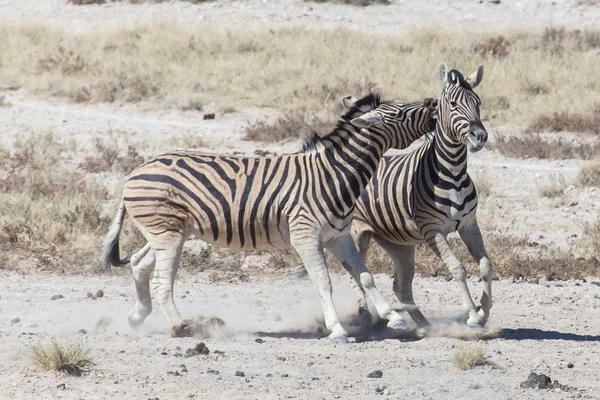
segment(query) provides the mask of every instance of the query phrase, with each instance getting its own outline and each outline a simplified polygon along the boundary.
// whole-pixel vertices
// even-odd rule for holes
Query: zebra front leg
[[[332,291],[332,286],[325,260],[322,242],[314,239],[316,235],[312,233],[305,235],[294,234],[292,230],[291,244],[298,253],[311,280],[320,297],[327,329],[331,331],[329,339],[336,343],[348,343],[348,336],[347,332],[342,326],[333,302]]]
[[[387,326],[392,329],[407,329],[408,327],[400,314],[394,310],[381,294],[375,285],[373,276],[369,271],[362,260],[352,240],[351,236],[348,234],[327,244],[327,249],[333,253],[336,257],[352,275],[355,280],[364,290],[371,300],[377,311],[380,318],[388,320]]]
[[[184,322],[174,302],[173,293],[174,283],[181,254],[185,238],[182,234],[172,231],[167,231],[158,238],[154,237],[151,243],[156,259],[156,263],[152,280],[152,288],[157,299],[162,309],[172,326],[171,336],[174,337],[190,336],[189,327]]]
[[[481,299],[481,309],[478,311],[484,325],[487,321],[493,304],[492,297],[492,290],[493,268],[492,264],[486,252],[481,233],[475,217],[471,223],[459,229],[459,235],[466,245],[471,255],[479,265],[480,275],[484,283],[484,290]]]
[[[135,283],[136,291],[136,303],[130,313],[128,318],[130,326],[134,329],[141,324],[152,311],[152,307],[150,289],[150,278],[155,265],[155,256],[148,242],[141,250],[134,254],[131,258],[130,264]]]
[[[401,304],[401,309],[407,312],[417,325],[418,328],[424,328],[430,326],[427,320],[416,305],[414,300],[412,288],[415,270],[415,245],[399,245],[380,238],[376,238],[376,242],[390,255],[394,263],[394,275],[393,290]]]
[[[458,282],[459,287],[461,294],[463,308],[468,314],[467,325],[471,327],[483,327],[483,321],[477,310],[470,294],[466,280],[467,274],[463,265],[453,253],[444,235],[440,232],[433,232],[427,236],[427,243],[435,253],[444,263],[453,276]]]

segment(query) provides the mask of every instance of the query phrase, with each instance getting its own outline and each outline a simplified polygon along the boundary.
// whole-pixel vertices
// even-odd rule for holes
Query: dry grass
[[[495,37],[489,50],[475,50],[477,44],[489,40],[469,31],[442,31],[436,28],[420,29],[399,37],[380,36],[339,29],[319,31],[315,30],[275,28],[253,31],[233,30],[207,26],[195,32],[163,23],[130,29],[73,33],[38,25],[4,25],[0,29],[0,77],[6,86],[21,87],[38,94],[57,96],[77,102],[151,102],[158,107],[197,107],[214,102],[220,108],[259,106],[273,107],[286,114],[302,111],[328,119],[339,114],[339,98],[349,94],[359,96],[366,87],[385,88],[388,97],[421,98],[439,95],[441,87],[435,70],[442,59],[460,70],[470,72],[480,64],[485,64],[486,78],[478,91],[483,101],[482,115],[495,120],[528,126],[541,114],[563,113],[589,115],[594,111],[594,84],[589,78],[596,75],[597,62],[585,52],[600,47],[600,34],[596,31],[507,32],[501,42]],[[510,51],[503,56],[492,56],[503,46],[509,43]],[[183,98],[194,99],[193,104],[176,100]],[[390,65],[403,74],[390,73]]]
[[[454,358],[454,362],[455,366],[461,370],[469,370],[475,367],[490,364],[485,355],[485,351],[481,346],[475,345],[476,346],[467,347],[460,349],[455,353]]]
[[[90,355],[90,349],[84,344],[80,342],[74,343],[58,343],[55,339],[51,339],[49,344],[38,343],[30,346],[30,355],[33,363],[36,368],[43,371],[54,371],[68,374],[74,376],[81,376],[83,373],[88,372],[91,367],[95,365]]]
[[[90,176],[86,176],[81,169],[73,167],[75,154],[71,153],[49,133],[22,139],[16,143],[11,151],[0,152],[0,244],[0,253],[4,254],[0,262],[0,268],[12,268],[22,270],[53,270],[68,273],[76,273],[97,263],[98,249],[112,217],[104,212],[104,203],[112,198],[103,184]],[[126,243],[139,239],[128,229],[124,239]]]
[[[576,179],[577,183],[582,186],[591,186],[600,187],[600,162],[596,162],[582,167],[579,172]]]
[[[3,96],[0,96],[0,107],[11,107],[12,105],[12,103],[10,101],[6,100],[6,96],[5,95],[1,95]]]
[[[582,159],[587,160],[596,158],[600,156],[600,143],[595,142],[591,143],[587,143],[580,141],[570,141],[559,137],[551,139],[546,139],[538,134],[525,134],[518,136],[504,136],[496,135],[494,143],[487,146],[491,149],[495,149],[500,153],[508,157],[522,158],[557,159]]]
[[[538,195],[541,197],[551,198],[555,198],[564,195],[564,192],[567,187],[567,183],[563,175],[561,174],[559,175],[552,175],[548,184],[538,186]]]
[[[485,203],[487,199],[491,196],[493,184],[485,172],[480,171],[470,175],[472,179],[477,192],[478,198],[480,202]]]
[[[139,155],[134,146],[129,145],[126,154],[122,154],[118,145],[113,141],[107,141],[100,138],[95,138],[95,151],[94,155],[88,155],[79,165],[80,168],[89,173],[95,173],[111,171],[117,173],[124,174],[128,174],[134,169],[140,165],[145,161],[143,157]]]
[[[528,126],[526,131],[531,133],[534,132],[587,132],[596,134],[600,134],[600,105],[597,104],[591,112],[586,114],[565,112],[555,112],[551,114],[539,114]],[[545,87],[541,87],[544,89],[538,89],[544,94]]]
[[[244,140],[251,140],[265,142],[279,142],[289,140],[300,140],[304,141],[316,134],[326,134],[334,127],[334,122],[329,122],[316,118],[309,119],[302,113],[297,113],[293,115],[287,115],[279,118],[271,124],[261,121],[250,124],[245,128]]]

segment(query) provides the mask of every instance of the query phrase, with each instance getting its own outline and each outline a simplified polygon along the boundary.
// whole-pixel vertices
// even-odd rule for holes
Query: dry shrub
[[[343,4],[355,6],[361,6],[378,5],[376,4],[382,5],[386,5],[390,4],[390,0],[304,0],[305,2],[326,3],[330,3]]]
[[[468,370],[478,366],[486,365],[490,364],[485,355],[484,349],[480,346],[476,345],[477,346],[466,347],[461,349],[456,352],[454,358],[454,362],[455,366],[462,370]]]
[[[540,185],[538,188],[538,193],[540,197],[553,198],[563,195],[565,190],[567,187],[567,183],[563,175],[561,174],[557,176],[553,174],[550,178],[550,183],[545,185]]]
[[[90,355],[90,349],[84,344],[80,342],[72,343],[58,343],[55,339],[51,339],[49,344],[38,343],[30,346],[30,356],[35,367],[40,370],[45,371],[54,371],[64,373],[73,376],[81,376],[83,373],[88,372],[91,367],[95,365]]]
[[[77,267],[87,265],[97,258],[98,235],[106,230],[111,219],[103,214],[103,202],[108,199],[108,193],[104,185],[87,179],[81,171],[69,169],[62,161],[68,157],[64,154],[64,147],[57,143],[51,133],[39,137],[33,136],[16,143],[14,148],[0,166],[0,207],[3,211],[0,215],[0,252],[4,252],[6,264],[16,268],[23,264],[29,268],[45,269],[50,268],[63,268],[67,264],[73,272]]]
[[[541,37],[540,44],[541,48],[552,55],[562,56],[570,48],[580,52],[584,52],[595,49],[600,48],[600,34],[598,31],[582,30],[578,29],[572,30],[568,30],[564,27],[547,27]]]
[[[481,37],[474,32],[441,30],[434,26],[417,29],[399,37],[377,35],[341,29],[323,30],[266,27],[258,30],[228,30],[218,26],[205,26],[197,30],[165,24],[156,24],[126,29],[94,30],[83,34],[39,25],[5,25],[0,26],[1,79],[5,86],[20,87],[36,94],[49,94],[80,102],[121,102],[152,101],[159,107],[173,107],[172,99],[193,98],[194,104],[182,102],[175,106],[196,108],[204,104],[215,103],[217,107],[272,107],[286,115],[300,111],[329,118],[340,113],[340,97],[348,95],[360,96],[364,90],[372,89],[375,82],[393,97],[412,99],[435,96],[442,90],[435,73],[440,60],[456,60],[452,67],[469,74],[479,63],[494,73],[494,79],[486,79],[478,90],[483,100],[482,116],[526,126],[538,115],[562,112],[571,114],[586,113],[597,99],[592,78],[597,75],[597,61],[585,49],[597,49],[599,31],[568,31],[564,34],[537,32],[505,32],[504,40],[510,42],[510,54],[498,57],[503,41],[477,52],[472,50]],[[565,48],[562,55],[546,50],[558,41]],[[390,73],[391,67],[402,74]]]
[[[600,187],[600,165],[599,161],[589,165],[584,166],[580,169],[576,179],[578,184],[582,186],[591,186]]]
[[[171,138],[167,140],[166,145],[178,149],[193,149],[204,148],[208,146],[207,141],[201,136],[189,133],[188,133],[175,137]]]
[[[142,164],[145,160],[132,145],[128,145],[127,151],[125,155],[120,155],[120,149],[116,143],[110,143],[105,141],[100,138],[95,138],[95,149],[98,154],[91,156],[86,156],[84,160],[79,164],[79,168],[89,173],[96,173],[110,171],[121,174],[127,174]]]
[[[493,184],[485,172],[480,172],[475,173],[469,175],[472,179],[477,192],[478,197],[479,201],[485,202],[492,194],[492,190]]]
[[[588,248],[588,252],[591,257],[600,258],[600,220],[595,222],[583,224],[584,242]]]
[[[526,131],[530,133],[537,132],[586,132],[600,134],[600,105],[597,104],[594,109],[590,113],[586,114],[563,112],[557,112],[550,114],[539,114],[528,126]]]
[[[473,51],[478,54],[482,56],[506,57],[510,52],[510,42],[503,36],[502,35],[495,37],[491,37],[486,40],[478,42],[473,45]]]
[[[504,156],[519,158],[534,158],[555,160],[556,159],[580,159],[587,160],[597,158],[600,154],[600,143],[586,143],[578,141],[570,141],[560,137],[554,138],[550,140],[545,139],[538,134],[526,134],[519,136],[504,136],[496,135],[494,143],[490,143],[488,147],[491,149],[495,149]]]
[[[251,140],[265,142],[279,142],[289,140],[306,140],[316,134],[321,136],[332,130],[334,124],[315,117],[309,120],[303,113],[297,113],[292,115],[287,115],[279,118],[272,124],[262,121],[258,121],[252,124],[246,126],[243,140]]]

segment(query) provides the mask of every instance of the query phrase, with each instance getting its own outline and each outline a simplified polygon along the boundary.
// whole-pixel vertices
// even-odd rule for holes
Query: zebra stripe
[[[331,299],[331,285],[323,257],[324,246],[344,260],[348,258],[354,276],[374,298],[381,316],[397,327],[402,324],[400,315],[394,312],[377,290],[349,238],[349,232],[356,201],[374,173],[384,152],[391,148],[404,148],[433,128],[436,101],[429,99],[415,102],[381,101],[378,95],[371,94],[359,100],[349,98],[343,99],[349,110],[340,119],[331,133],[324,137],[315,136],[304,145],[299,153],[261,158],[219,155],[187,151],[174,151],[160,155],[134,170],[125,183],[122,196],[122,204],[103,248],[102,261],[105,266],[127,264],[119,258],[118,236],[124,213],[128,213],[149,244],[132,257],[131,264],[136,282],[138,300],[130,316],[131,325],[140,325],[152,309],[146,294],[150,274],[154,268],[154,279],[160,304],[174,327],[173,335],[183,334],[186,328],[172,300],[173,282],[183,243],[192,233],[205,242],[233,249],[272,249],[292,246],[298,251],[321,296],[327,325],[335,340],[345,341],[347,334],[341,326]]]
[[[440,79],[444,85],[438,105],[436,129],[433,138],[410,153],[392,157],[384,157],[377,172],[357,203],[353,233],[357,239],[360,254],[365,260],[371,236],[393,257],[395,266],[394,291],[407,310],[418,324],[425,325],[427,321],[415,305],[411,288],[414,271],[414,245],[427,243],[442,260],[459,282],[464,309],[469,313],[468,325],[484,325],[487,320],[492,303],[491,297],[492,265],[485,251],[479,228],[476,221],[477,193],[472,181],[467,172],[467,150],[479,151],[487,141],[487,133],[480,120],[480,98],[472,91],[482,80],[483,66],[466,80],[459,71],[447,69],[446,65],[442,64],[439,71]],[[457,230],[470,252],[479,264],[485,287],[480,310],[476,309],[467,287],[464,267],[452,252],[446,240],[446,235]]]

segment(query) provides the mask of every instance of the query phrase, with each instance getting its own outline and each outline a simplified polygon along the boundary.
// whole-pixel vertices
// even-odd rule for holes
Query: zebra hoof
[[[349,343],[347,335],[339,334],[331,334],[330,336],[329,334],[329,339],[333,342],[337,344],[345,344]]]
[[[406,330],[408,329],[408,325],[407,324],[404,320],[400,319],[401,320],[390,321],[388,322],[387,327],[394,330]]]
[[[480,323],[471,323],[467,322],[467,326],[471,329],[478,330],[482,330],[484,329],[484,325]]]

